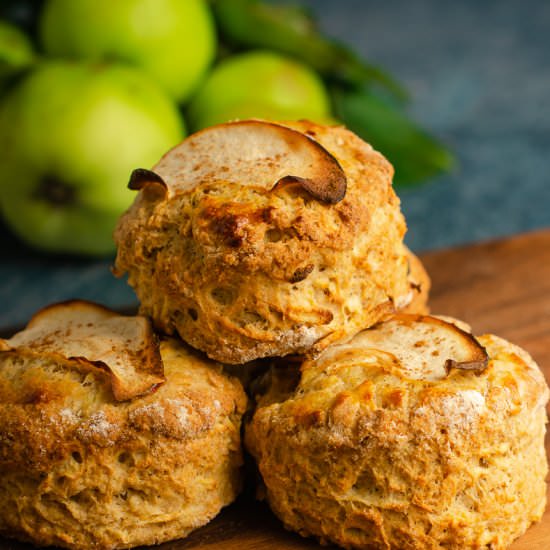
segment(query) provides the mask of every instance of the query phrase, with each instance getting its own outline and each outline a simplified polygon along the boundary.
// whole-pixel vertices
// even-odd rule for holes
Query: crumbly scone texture
[[[404,377],[396,360],[382,350],[368,349],[355,340],[329,349],[318,360],[304,363],[299,384],[289,388],[289,373],[274,371],[271,390],[263,397],[250,424],[246,428],[246,445],[256,460],[265,485],[265,494],[271,507],[288,529],[348,548],[396,550],[475,549],[503,549],[541,517],[545,508],[547,463],[544,442],[548,389],[539,368],[523,350],[491,334],[478,338],[490,357],[487,369],[481,373],[451,368],[449,375],[436,380]]]
[[[407,313],[428,314],[430,310],[429,303],[429,295],[431,287],[431,280],[421,260],[407,248],[408,256],[408,277],[410,289],[410,301],[404,300],[405,306],[398,308],[400,312]]]
[[[302,122],[280,123],[305,134],[319,143],[336,158],[347,176],[347,191],[344,199],[336,204],[327,204],[313,197],[299,185],[288,185],[269,190],[254,186],[254,182],[230,183],[223,181],[224,166],[218,166],[219,179],[204,181],[193,188],[163,197],[141,191],[129,211],[121,217],[115,235],[118,251],[115,270],[119,275],[125,272],[141,303],[140,312],[151,317],[159,329],[169,334],[176,332],[187,342],[220,362],[239,364],[261,357],[308,353],[315,355],[332,343],[345,339],[408,303],[412,296],[407,274],[407,252],[402,242],[406,228],[399,201],[392,188],[393,168],[383,156],[347,129]]]
[[[102,548],[126,548],[159,543],[184,536],[207,522],[236,497],[241,485],[240,421],[246,405],[246,398],[239,382],[225,375],[220,366],[202,358],[170,338],[160,344],[166,380],[154,393],[128,401],[114,401],[108,376],[100,370],[73,362],[5,352],[0,355],[0,532],[4,536],[13,537],[42,546],[51,545],[73,549]]]

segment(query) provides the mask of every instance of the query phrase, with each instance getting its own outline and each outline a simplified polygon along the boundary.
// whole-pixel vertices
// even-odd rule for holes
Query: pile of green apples
[[[402,107],[406,93],[389,75],[359,59],[352,51],[324,36],[304,9],[255,0],[49,0],[36,3],[33,33],[0,18],[0,214],[13,233],[30,246],[49,252],[103,257],[114,253],[112,232],[118,218],[134,198],[125,185],[134,167],[149,168],[190,132],[230,119],[256,117],[282,120],[307,118],[320,122],[342,121],[377,147],[393,161],[402,183],[421,180],[451,167],[453,158],[446,149],[407,118]]]

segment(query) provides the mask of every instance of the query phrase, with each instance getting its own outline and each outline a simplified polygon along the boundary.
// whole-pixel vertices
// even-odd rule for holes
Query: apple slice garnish
[[[436,372],[448,374],[452,368],[474,371],[478,374],[486,369],[489,358],[486,350],[475,338],[472,334],[464,330],[455,324],[433,316],[409,314],[397,314],[386,323],[381,324],[377,328],[381,329],[385,337],[384,346],[385,351],[389,351],[400,359],[401,363],[409,369],[422,371],[427,368]]]
[[[164,198],[167,194],[168,189],[166,184],[160,176],[151,170],[141,168],[137,168],[132,171],[128,185],[128,188],[132,190],[144,190],[149,193],[150,193],[152,198],[156,197],[160,198]]]
[[[333,205],[345,197],[347,183],[345,173],[335,157],[319,143],[305,134],[279,124],[258,120],[246,120],[209,127],[192,135],[167,153],[153,169],[154,181],[166,183],[169,196],[187,191],[202,183],[228,182],[271,190],[287,184],[298,184],[317,200]],[[137,174],[137,180],[147,179],[148,174]]]
[[[34,315],[24,330],[17,333],[9,339],[0,341],[0,352],[13,352],[28,355],[48,355],[53,358],[58,357],[71,362],[82,363],[106,371],[110,376],[112,390],[116,401],[123,401],[148,393],[165,381],[163,366],[158,343],[149,320],[142,316],[123,316],[94,303],[77,300],[47,306]]]
[[[356,350],[361,356],[366,348],[392,356],[397,362],[399,372],[413,379],[436,380],[446,377],[452,369],[461,369],[481,373],[487,368],[489,358],[486,350],[475,338],[472,334],[460,328],[455,324],[433,316],[413,314],[397,314],[390,319],[360,333],[348,343],[334,348],[334,353],[339,355],[344,352],[350,354]],[[332,361],[330,347],[322,356],[323,362]]]

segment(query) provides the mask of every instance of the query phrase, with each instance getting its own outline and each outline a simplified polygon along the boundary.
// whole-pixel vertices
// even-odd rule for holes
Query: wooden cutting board
[[[431,306],[432,312],[455,316],[471,324],[475,334],[492,332],[516,343],[530,351],[550,381],[550,228],[506,239],[423,254],[422,259],[432,279]],[[249,490],[235,503],[226,509],[213,521],[184,540],[167,543],[158,548],[166,550],[194,549],[217,550],[301,550],[326,548],[311,540],[286,531],[263,503],[255,502]],[[550,550],[550,507],[548,507],[541,523],[531,527],[528,532],[512,545],[511,550]],[[0,540],[0,550],[29,548],[25,545]],[[550,451],[550,441],[547,437],[547,451]]]

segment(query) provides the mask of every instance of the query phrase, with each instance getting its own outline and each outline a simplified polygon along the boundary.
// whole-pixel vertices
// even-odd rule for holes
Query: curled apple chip
[[[388,320],[360,333],[334,353],[346,352],[352,357],[354,349],[360,350],[371,349],[392,356],[397,364],[397,370],[409,378],[427,380],[438,380],[446,377],[453,368],[473,371],[479,373],[486,369],[489,358],[486,350],[473,335],[451,322],[432,316],[412,314],[397,314]],[[324,362],[332,360],[330,348],[322,357]]]
[[[226,182],[252,186],[270,190],[289,183],[297,183],[316,199],[331,204],[341,201],[345,196],[347,184],[345,173],[335,157],[319,143],[305,134],[279,124],[258,120],[247,120],[222,124],[207,128],[192,135],[166,154],[154,168],[154,174],[167,185],[169,195],[177,194],[188,190],[203,182]]]
[[[23,331],[16,333],[11,339],[0,341],[0,351],[20,352],[28,354],[42,354],[61,357],[66,360],[84,363],[109,372],[114,398],[119,401],[127,400],[149,392],[165,381],[162,361],[157,340],[148,319],[141,316],[123,316],[99,305],[85,301],[75,300],[52,305],[41,310],[31,320]]]
[[[156,173],[150,170],[141,168],[138,168],[132,171],[128,185],[128,188],[132,190],[140,190],[144,189],[151,194],[160,198],[164,198],[167,193],[167,186],[163,179]]]

